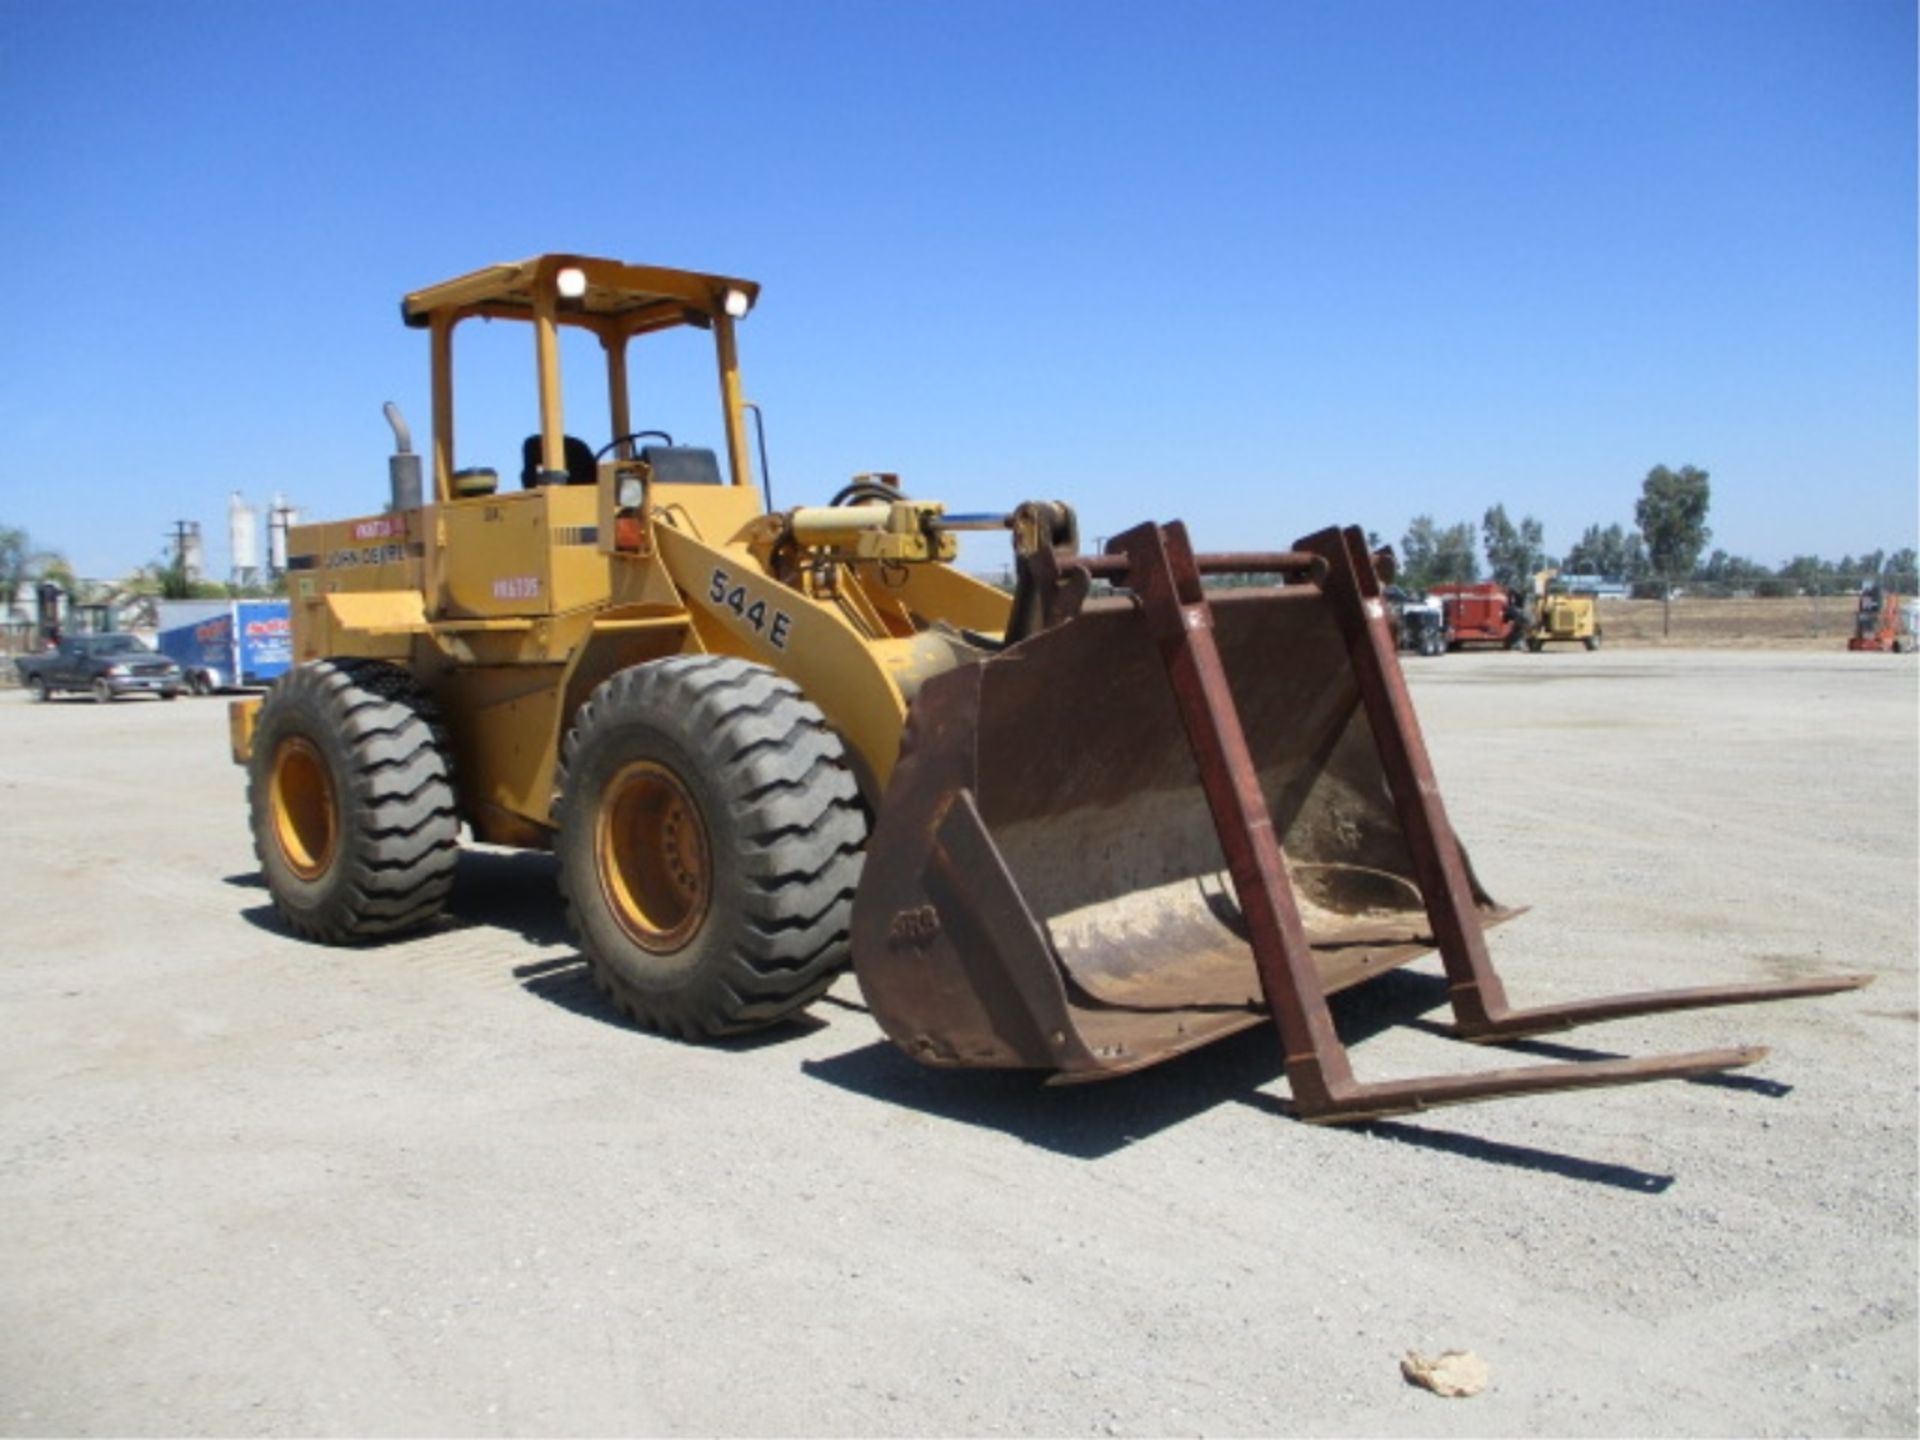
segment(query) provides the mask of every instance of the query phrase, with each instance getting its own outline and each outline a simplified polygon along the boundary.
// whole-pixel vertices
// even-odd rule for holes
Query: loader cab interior
[[[754,482],[747,447],[734,329],[757,300],[758,285],[738,278],[641,266],[579,255],[548,255],[479,271],[408,295],[401,304],[405,323],[430,333],[432,358],[433,498],[441,502],[484,501],[495,503],[554,487],[592,487],[605,463],[639,462],[654,484],[751,487]],[[537,385],[537,427],[510,458],[490,453],[484,463],[462,464],[454,404],[455,338],[467,320],[522,321],[532,337]],[[658,427],[663,410],[656,383],[632,384],[635,340],[650,341],[645,353],[664,351],[678,390],[675,420],[689,413],[684,382],[705,366],[688,364],[687,350],[710,347],[720,423],[715,446],[711,398],[697,417],[697,431],[676,436]],[[604,404],[589,406],[582,369],[601,368]],[[573,390],[562,390],[562,350],[570,351]],[[568,425],[570,397],[575,415],[609,433]],[[599,367],[580,364],[597,348]]]

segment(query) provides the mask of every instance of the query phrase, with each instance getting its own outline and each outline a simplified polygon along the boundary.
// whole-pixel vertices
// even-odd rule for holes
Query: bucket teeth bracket
[[[1212,611],[1200,579],[1228,557],[1195,558],[1181,524],[1139,526],[1111,540],[1099,571],[1134,593],[1161,654],[1242,910],[1264,998],[1282,1039],[1295,1114],[1316,1123],[1348,1123],[1482,1099],[1706,1075],[1752,1064],[1767,1052],[1760,1048],[1734,1048],[1634,1059],[1569,1062],[1367,1084],[1357,1081],[1335,1027],[1214,636]],[[1633,1015],[1833,993],[1866,984],[1868,975],[1632,994],[1531,1009],[1511,1008],[1490,958],[1464,857],[1446,816],[1398,662],[1373,564],[1358,529],[1328,529],[1277,555],[1232,557],[1234,568],[1272,571],[1317,585],[1340,631],[1446,973],[1456,1036],[1493,1043]]]

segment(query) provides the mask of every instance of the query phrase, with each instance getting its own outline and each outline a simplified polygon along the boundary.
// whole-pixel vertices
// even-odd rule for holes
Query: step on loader
[[[293,529],[289,559],[297,666],[264,697],[231,708],[235,759],[247,766],[254,841],[274,904],[290,929],[325,943],[364,943],[428,924],[444,907],[464,827],[477,842],[554,850],[573,931],[599,988],[637,1024],[694,1040],[768,1025],[803,1010],[850,964],[877,1022],[905,1051],[932,1066],[1028,1067],[1074,1081],[1134,1071],[1255,1024],[1278,1028],[1295,1111],[1308,1121],[1351,1121],[1495,1096],[1698,1075],[1747,1065],[1763,1051],[1732,1049],[1369,1083],[1356,1080],[1326,998],[1438,949],[1460,1037],[1493,1042],[1643,1013],[1829,993],[1865,983],[1854,976],[1632,995],[1531,1009],[1510,1005],[1487,952],[1486,929],[1511,917],[1482,890],[1446,817],[1394,650],[1377,570],[1357,529],[1324,529],[1270,553],[1195,554],[1180,523],[1140,525],[1088,555],[1066,503],[1035,500],[992,515],[953,515],[880,474],[859,477],[828,504],[776,509],[755,485],[734,331],[759,293],[751,281],[557,254],[491,268],[404,297],[403,316],[432,340],[432,489],[396,411],[391,504],[380,514]],[[519,489],[502,491],[497,468],[455,463],[454,331],[474,317],[528,323],[534,336],[539,427],[523,447]],[[717,449],[634,426],[629,343],[683,325],[712,333],[719,390]],[[610,435],[597,451],[566,433],[557,336],[566,325],[590,331],[604,348]],[[1003,531],[1014,555],[1012,594],[955,567],[959,532]]]

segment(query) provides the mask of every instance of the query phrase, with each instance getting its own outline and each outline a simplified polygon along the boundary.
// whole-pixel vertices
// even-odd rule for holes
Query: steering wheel
[[[903,492],[885,484],[868,480],[856,480],[839,490],[828,503],[833,506],[867,503],[875,501],[890,502],[909,499]]]
[[[651,437],[657,437],[670,447],[674,444],[672,437],[662,430],[644,430],[617,436],[596,452],[594,458],[596,464],[615,449],[626,443]]]

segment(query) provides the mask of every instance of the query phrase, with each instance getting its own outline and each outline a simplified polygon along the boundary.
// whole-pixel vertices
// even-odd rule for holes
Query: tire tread
[[[627,721],[668,722],[712,780],[730,813],[734,846],[713,862],[738,878],[741,902],[716,976],[672,994],[642,992],[594,949],[582,904],[600,897],[576,895],[568,864],[561,867],[569,917],[598,985],[621,1012],[642,1026],[692,1039],[714,1038],[777,1023],[819,998],[847,963],[851,907],[864,859],[866,818],[842,743],[793,681],[765,667],[729,656],[674,656],[618,672],[600,685],[579,710],[562,746],[556,781],[556,814],[564,833],[589,823],[586,798],[569,795],[568,778]]]
[[[276,681],[262,707],[261,735],[280,709],[295,708],[338,739],[348,755],[340,822],[340,881],[311,906],[277,890],[266,829],[268,757],[260,754],[249,768],[249,808],[254,818],[254,845],[282,918],[298,933],[326,944],[352,944],[417,928],[437,918],[449,893],[458,853],[459,824],[444,730],[427,697],[404,670],[378,661],[342,657],[300,665]]]

